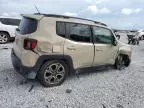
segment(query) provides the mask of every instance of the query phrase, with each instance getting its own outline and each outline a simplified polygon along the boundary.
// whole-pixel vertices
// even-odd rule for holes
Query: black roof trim
[[[87,19],[76,17],[67,16],[63,15],[49,14],[43,14],[35,13],[35,15],[43,15],[47,17],[52,17],[63,18],[67,18],[67,19],[71,18],[83,20],[90,21],[100,25],[107,26],[107,25],[101,22],[99,22]]]

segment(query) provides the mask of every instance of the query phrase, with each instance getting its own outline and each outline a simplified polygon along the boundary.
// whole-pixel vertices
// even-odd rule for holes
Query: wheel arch
[[[74,71],[73,62],[71,57],[67,55],[42,55],[44,56],[40,56],[38,60],[37,61],[37,62],[34,67],[36,68],[34,69],[38,72],[44,63],[48,62],[46,61],[59,60],[64,61],[67,66],[68,64],[69,71],[70,73]]]
[[[131,52],[130,51],[120,50],[119,53],[119,55],[124,55],[129,57],[130,59],[131,57]]]
[[[0,30],[0,32],[7,33],[9,36],[10,38],[10,33],[7,31]]]

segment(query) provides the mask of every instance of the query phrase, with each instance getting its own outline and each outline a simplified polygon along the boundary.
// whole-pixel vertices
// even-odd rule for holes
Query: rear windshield
[[[38,24],[37,20],[29,18],[23,17],[23,18],[20,23],[19,28],[19,30],[20,34],[24,34],[22,35],[33,33],[36,31],[37,27],[37,22]]]

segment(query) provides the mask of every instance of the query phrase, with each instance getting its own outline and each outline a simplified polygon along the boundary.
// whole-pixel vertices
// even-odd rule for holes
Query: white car
[[[15,35],[15,29],[19,27],[18,26],[21,20],[20,18],[5,17],[0,17],[0,44],[3,44],[8,42],[13,39],[14,39]]]
[[[140,30],[137,32],[137,36],[139,37],[139,40],[144,40],[144,30]]]

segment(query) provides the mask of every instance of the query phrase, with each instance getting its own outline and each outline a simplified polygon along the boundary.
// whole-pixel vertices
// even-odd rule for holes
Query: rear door
[[[113,64],[115,60],[116,55],[118,50],[118,47],[113,45],[112,43],[114,38],[115,38],[111,30],[107,29],[108,28],[98,27],[93,27],[93,36],[94,40],[95,52],[94,62],[93,64],[94,66],[98,65]]]
[[[86,67],[92,66],[93,59],[94,55],[94,46],[92,42],[92,38],[90,26],[88,25],[79,24],[75,23],[66,23],[66,29],[67,39],[65,40],[64,49],[64,54],[67,55],[71,56],[72,60],[73,60],[73,64],[75,69],[77,68]]]

